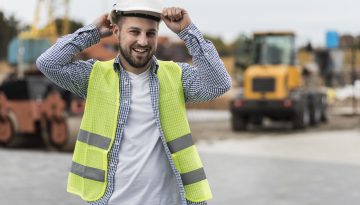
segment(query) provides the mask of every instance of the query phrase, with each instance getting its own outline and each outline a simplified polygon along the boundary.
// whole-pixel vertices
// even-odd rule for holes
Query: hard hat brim
[[[144,14],[152,16],[159,18],[161,18],[161,11],[159,10],[152,10],[148,8],[137,7],[127,8],[128,9],[118,8],[116,4],[111,11],[117,11],[124,12],[126,14],[137,13]]]

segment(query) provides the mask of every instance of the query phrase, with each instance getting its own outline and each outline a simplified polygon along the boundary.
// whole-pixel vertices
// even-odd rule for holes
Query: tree
[[[225,44],[221,37],[215,37],[207,35],[204,35],[204,38],[210,40],[214,45],[218,52],[220,56],[227,56],[231,55],[232,51],[231,50],[231,46]]]
[[[2,11],[0,11],[0,56],[0,60],[3,60],[7,58],[7,49],[8,45],[12,38],[16,37],[19,31],[18,26],[19,22],[12,14],[8,19]]]
[[[244,34],[240,34],[231,45],[232,45],[232,53],[235,57],[235,63],[236,67],[244,69],[251,64],[251,57],[252,43],[252,39],[246,35]]]
[[[78,29],[84,26],[83,25],[81,22],[79,22],[71,20],[69,20],[69,26],[70,24],[69,33],[73,33],[74,32]],[[56,26],[58,35],[62,35],[63,34],[63,30],[64,26],[63,27],[64,21],[64,19],[62,18],[57,18],[55,21]]]

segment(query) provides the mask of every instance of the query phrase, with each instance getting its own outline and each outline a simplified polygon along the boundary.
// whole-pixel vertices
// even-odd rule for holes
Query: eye
[[[137,30],[130,30],[129,33],[135,35],[139,34],[140,32]]]
[[[155,37],[156,36],[156,32],[147,32],[147,36],[150,37]]]

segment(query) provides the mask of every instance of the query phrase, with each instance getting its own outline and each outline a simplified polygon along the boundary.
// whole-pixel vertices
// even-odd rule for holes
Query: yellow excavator
[[[242,76],[242,87],[235,97],[231,102],[230,106],[232,117],[232,127],[234,131],[246,130],[249,124],[254,124],[261,125],[264,118],[268,118],[274,121],[284,121],[291,122],[293,129],[302,129],[310,125],[316,125],[327,120],[327,116],[326,93],[319,87],[309,87],[304,84],[304,76],[303,69],[297,65],[295,43],[295,34],[292,32],[280,32],[260,32],[254,33],[253,38],[247,41],[247,49],[242,49],[247,56],[248,62],[238,62],[244,69]],[[237,59],[244,59],[242,55]]]

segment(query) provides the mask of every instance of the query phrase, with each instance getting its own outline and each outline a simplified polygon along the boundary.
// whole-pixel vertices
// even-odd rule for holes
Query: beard
[[[120,45],[119,44],[119,49],[121,54],[124,58],[129,64],[130,65],[135,68],[143,68],[148,64],[155,52],[155,50],[150,47],[145,49],[148,49],[146,56],[139,58],[134,57],[136,56],[131,55],[132,52],[136,52],[131,49],[133,48],[128,49],[124,48]]]

